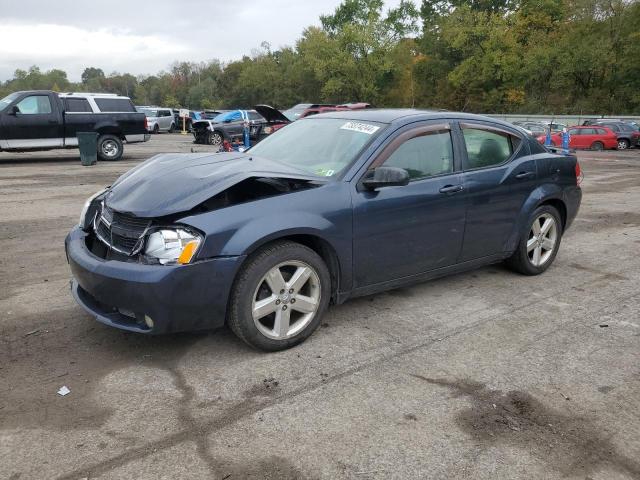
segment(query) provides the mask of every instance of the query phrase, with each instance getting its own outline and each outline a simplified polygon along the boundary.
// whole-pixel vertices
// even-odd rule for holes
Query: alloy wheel
[[[552,256],[558,240],[558,227],[555,219],[550,213],[544,213],[535,219],[532,224],[527,243],[527,253],[529,260],[534,267],[542,267]]]
[[[627,142],[625,140],[622,140],[618,141],[618,149],[620,150],[624,150],[628,148]]]
[[[293,337],[299,333],[311,323],[320,305],[321,295],[320,279],[316,271],[308,264],[298,261],[288,261],[279,264],[270,269],[259,282],[254,294],[252,304],[252,315],[255,326],[266,337],[277,340],[282,340]]]
[[[222,144],[222,136],[218,133],[214,132],[210,134],[210,144],[214,146],[218,146]]]

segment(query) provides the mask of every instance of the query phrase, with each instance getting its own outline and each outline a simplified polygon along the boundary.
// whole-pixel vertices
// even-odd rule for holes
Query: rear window
[[[596,130],[597,134],[602,135],[604,135],[608,132],[605,129],[599,128],[597,129]]]
[[[133,104],[129,99],[125,98],[95,98],[96,103],[101,112],[137,112]]]
[[[83,98],[64,98],[63,100],[66,113],[75,112],[92,112],[91,107],[87,99]]]

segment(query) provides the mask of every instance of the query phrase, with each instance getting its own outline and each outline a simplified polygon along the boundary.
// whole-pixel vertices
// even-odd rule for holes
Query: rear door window
[[[505,131],[494,129],[485,129],[471,125],[462,124],[462,130],[467,152],[467,169],[484,168],[502,164],[508,160],[517,149],[521,142],[520,138]]]
[[[92,111],[91,107],[87,99],[83,98],[64,98],[63,100],[66,112],[68,113],[87,112],[91,113]]]
[[[95,98],[96,103],[101,112],[136,112],[135,106],[133,104],[129,99],[123,98]]]

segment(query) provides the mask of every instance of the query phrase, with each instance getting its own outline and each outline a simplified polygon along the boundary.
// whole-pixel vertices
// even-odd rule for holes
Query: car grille
[[[94,230],[98,239],[114,250],[127,255],[132,255],[138,252],[141,245],[141,240],[144,233],[151,223],[151,220],[137,217],[115,211],[104,205],[99,216],[96,217],[94,224]]]

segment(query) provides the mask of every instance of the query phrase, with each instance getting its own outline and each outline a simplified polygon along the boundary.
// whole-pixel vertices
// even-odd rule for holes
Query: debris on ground
[[[277,387],[279,384],[280,383],[274,379],[276,378],[272,377],[268,377],[270,378],[265,378],[263,381],[264,386],[268,389]]]
[[[71,391],[67,386],[63,386],[56,392],[61,396],[65,396],[70,393],[71,393]]]

